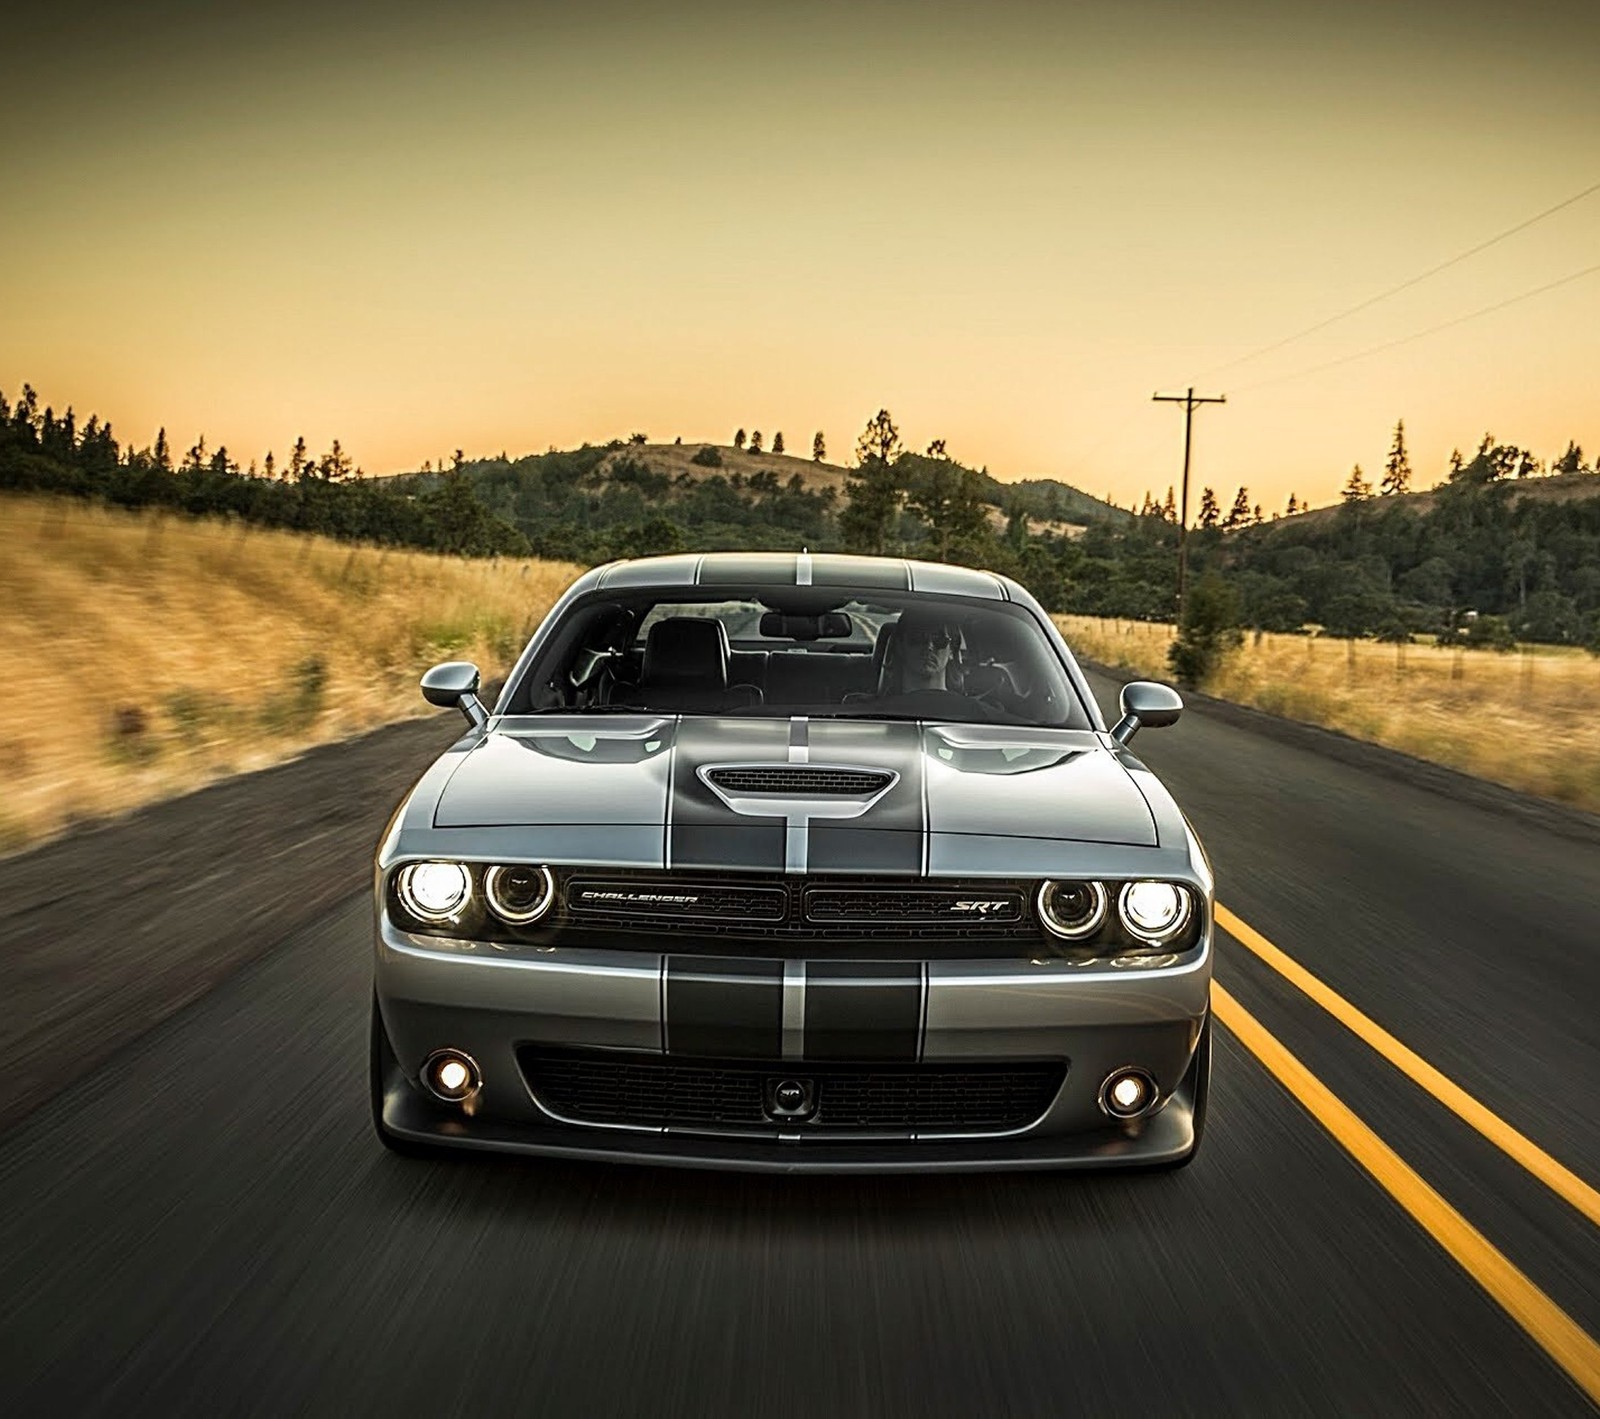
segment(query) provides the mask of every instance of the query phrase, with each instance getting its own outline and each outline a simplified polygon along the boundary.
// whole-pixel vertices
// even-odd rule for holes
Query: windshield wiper
[[[558,715],[577,716],[615,714],[631,714],[641,716],[670,717],[670,712],[643,707],[620,704],[600,704],[583,707],[555,706],[534,709],[524,712],[531,715]]]

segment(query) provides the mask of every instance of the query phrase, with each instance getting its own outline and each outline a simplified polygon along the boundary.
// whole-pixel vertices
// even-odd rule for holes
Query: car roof
[[[951,565],[896,558],[808,552],[714,552],[677,554],[609,563],[586,574],[574,590],[600,590],[732,586],[830,586],[957,595],[997,600],[1030,600],[1018,585],[995,573]]]

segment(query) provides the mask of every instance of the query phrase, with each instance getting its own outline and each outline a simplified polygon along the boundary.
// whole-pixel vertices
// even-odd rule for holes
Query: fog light
[[[443,1101],[455,1103],[463,1101],[477,1092],[481,1084],[481,1077],[476,1063],[465,1053],[451,1049],[436,1051],[424,1064],[421,1073],[423,1082],[430,1092]]]
[[[1144,1071],[1132,1068],[1121,1068],[1109,1074],[1101,1086],[1099,1103],[1104,1112],[1119,1119],[1134,1118],[1148,1111],[1155,1101],[1157,1092],[1153,1079]]]

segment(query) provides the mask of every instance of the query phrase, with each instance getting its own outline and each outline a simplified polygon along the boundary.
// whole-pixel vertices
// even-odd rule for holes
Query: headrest
[[[642,682],[652,686],[687,685],[708,689],[726,689],[729,648],[725,627],[719,619],[700,617],[670,617],[657,622],[650,629],[647,637],[642,668]]]

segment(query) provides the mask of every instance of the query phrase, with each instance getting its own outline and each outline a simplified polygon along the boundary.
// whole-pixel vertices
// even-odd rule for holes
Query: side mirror
[[[446,662],[433,667],[424,674],[421,681],[421,690],[424,698],[431,704],[446,708],[459,708],[472,727],[481,729],[488,721],[488,713],[477,695],[480,679],[478,668],[469,662]]]
[[[1133,682],[1124,687],[1118,700],[1122,718],[1110,733],[1117,742],[1126,746],[1140,727],[1160,728],[1176,723],[1184,704],[1177,692],[1168,686],[1153,682]]]

